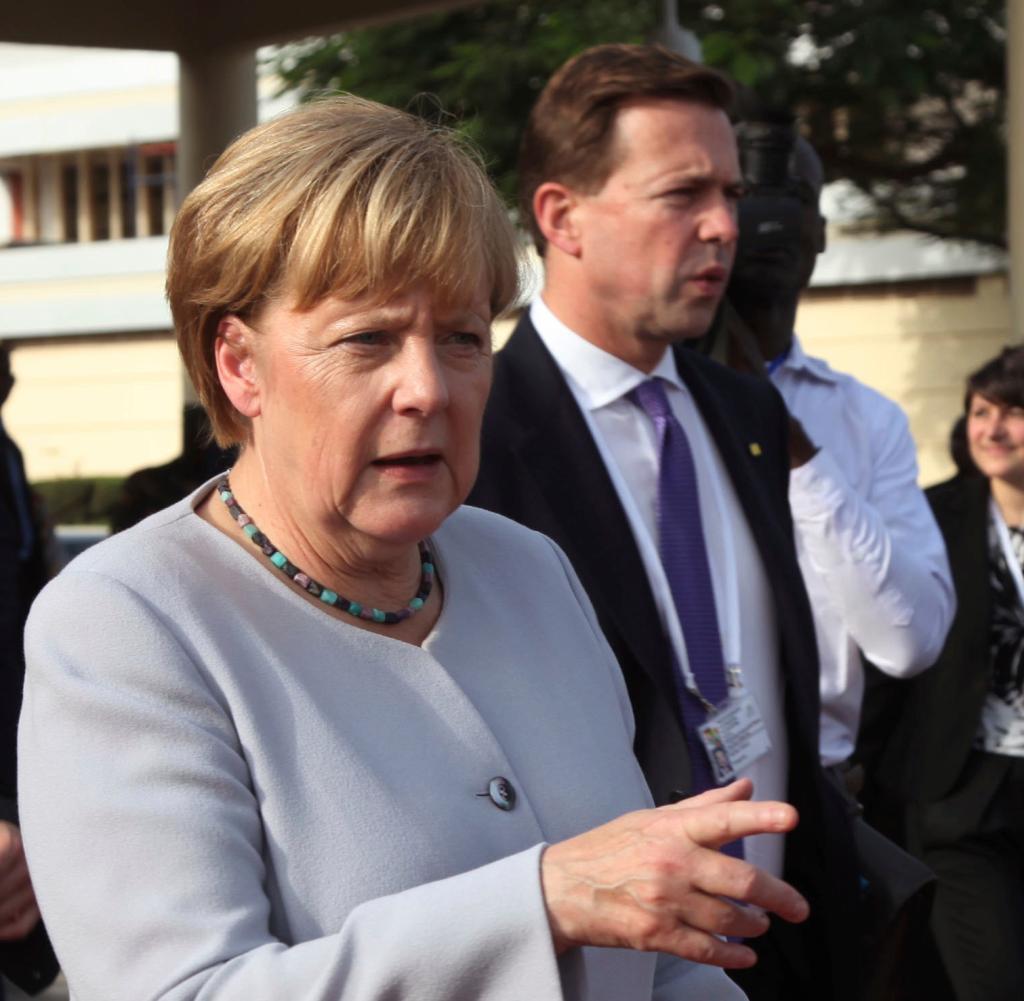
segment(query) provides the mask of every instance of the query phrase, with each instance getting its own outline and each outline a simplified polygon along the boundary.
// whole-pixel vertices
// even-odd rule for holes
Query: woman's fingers
[[[754,905],[792,922],[804,921],[810,912],[806,900],[789,884],[750,864],[719,854],[703,870],[698,885],[704,892]],[[787,804],[776,802],[754,802],[741,801],[679,813],[689,839],[707,848],[718,848],[727,843],[760,833],[783,833],[792,830],[798,822],[797,810]]]
[[[803,896],[788,883],[747,862],[709,851],[709,857],[701,868],[695,872],[694,881],[695,888],[710,896],[734,901],[776,915],[789,922],[800,923],[809,916],[809,905]],[[745,934],[717,928],[713,930],[726,934]]]
[[[753,949],[740,943],[726,941],[716,936],[681,924],[667,936],[657,950],[666,953],[688,959],[693,962],[722,967],[726,969],[740,969],[752,967],[758,959]]]
[[[796,827],[799,815],[792,806],[779,802],[754,802],[742,800],[725,803],[720,803],[680,810],[681,803],[664,809],[675,811],[689,836],[692,840],[706,847],[718,848],[727,843],[750,836],[763,833],[785,833]]]
[[[725,802],[744,800],[749,800],[753,792],[753,782],[747,778],[740,778],[724,786],[711,788],[697,795],[689,797],[662,809],[672,810],[689,809]]]
[[[691,893],[680,903],[671,908],[677,922],[688,927],[704,930],[715,935],[736,938],[756,938],[765,933],[771,924],[768,914],[760,907],[744,905],[704,893]]]
[[[736,967],[750,965],[754,954],[736,943],[722,942],[717,936],[752,938],[768,930],[768,911],[793,922],[805,919],[809,907],[801,895],[786,883],[748,863],[722,854],[718,846],[750,835],[789,831],[797,822],[796,811],[782,803],[749,803],[749,783],[739,782],[679,805],[629,814],[599,828],[547,848],[541,860],[541,878],[554,940],[559,951],[580,944],[666,951],[694,961]]]

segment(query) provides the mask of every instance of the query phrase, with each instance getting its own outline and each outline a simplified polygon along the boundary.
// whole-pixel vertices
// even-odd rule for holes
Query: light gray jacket
[[[27,632],[28,679],[20,734],[22,823],[36,891],[75,1001],[442,1001],[628,1001],[652,998],[655,958],[617,950],[572,950],[560,960],[554,956],[539,881],[541,848],[650,802],[631,750],[632,720],[621,676],[574,573],[549,539],[470,507],[451,516],[433,540],[445,598],[441,618],[421,648],[376,635],[321,613],[269,567],[193,513],[199,493],[84,554],[50,584],[33,609]],[[703,1001],[742,997],[720,971],[663,959],[655,998]],[[504,813],[483,794],[496,776],[506,777],[518,794],[514,809]]]

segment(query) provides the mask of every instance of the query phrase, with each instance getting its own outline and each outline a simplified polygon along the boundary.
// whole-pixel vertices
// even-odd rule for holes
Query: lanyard
[[[990,515],[995,526],[1005,561],[1014,583],[1020,604],[1024,608],[1024,573],[1012,545],[1008,527],[994,499],[990,497]]]

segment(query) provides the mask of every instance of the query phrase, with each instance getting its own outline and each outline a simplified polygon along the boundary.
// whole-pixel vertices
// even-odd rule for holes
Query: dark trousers
[[[944,800],[908,809],[908,835],[911,847],[935,872],[938,878],[931,925],[936,945],[958,1001],[1020,1001],[1024,996],[1024,758],[974,752],[954,792]]]

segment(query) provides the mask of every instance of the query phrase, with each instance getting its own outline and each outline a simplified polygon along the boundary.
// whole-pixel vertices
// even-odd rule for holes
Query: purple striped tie
[[[720,704],[728,694],[714,594],[703,529],[695,468],[688,436],[672,412],[662,382],[649,378],[629,395],[653,422],[659,439],[659,474],[657,516],[660,557],[673,597],[682,628],[690,670],[703,698],[714,705]],[[716,786],[704,746],[696,728],[706,720],[706,712],[700,700],[687,690],[677,663],[676,686],[690,753],[694,792]]]

